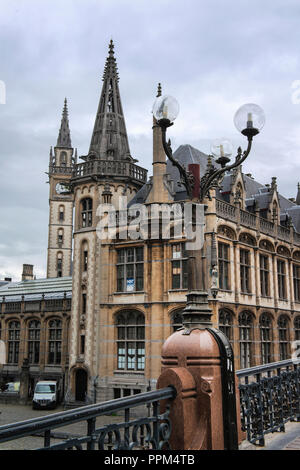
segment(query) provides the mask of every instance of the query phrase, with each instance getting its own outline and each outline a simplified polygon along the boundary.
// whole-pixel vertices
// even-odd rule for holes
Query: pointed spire
[[[122,160],[127,159],[132,160],[129,147],[128,140],[118,84],[119,79],[117,69],[117,64],[114,55],[114,45],[112,39],[109,44],[109,50],[104,69],[102,90],[94,127],[89,150],[89,155],[93,155],[93,157],[104,159],[111,158],[115,160]]]
[[[72,148],[70,133],[68,116],[67,99],[65,98],[64,102],[64,106],[62,115],[61,126],[60,128],[56,146],[59,147]]]
[[[158,83],[158,86],[157,93],[156,97],[160,97],[162,94],[162,90],[161,83]]]
[[[298,182],[297,186],[297,190],[296,203],[298,205],[300,205],[300,183]]]
[[[114,56],[114,44],[112,39],[111,38],[109,45],[109,54],[106,60],[105,67],[104,66],[103,81],[104,81],[109,78],[113,78],[117,80],[117,82],[119,81],[117,65],[116,60]]]

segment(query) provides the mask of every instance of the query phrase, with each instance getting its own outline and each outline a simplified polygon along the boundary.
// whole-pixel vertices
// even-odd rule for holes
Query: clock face
[[[65,184],[65,183],[60,182],[62,183],[57,183],[55,188],[57,193],[60,194],[62,194],[70,192],[68,188]]]

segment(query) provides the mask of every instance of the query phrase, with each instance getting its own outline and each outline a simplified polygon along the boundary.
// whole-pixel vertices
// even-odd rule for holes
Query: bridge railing
[[[142,393],[128,397],[113,400],[99,404],[90,405],[20,422],[0,426],[0,443],[24,437],[43,434],[45,446],[36,450],[108,450],[169,449],[168,441],[171,433],[171,423],[169,419],[169,409],[164,413],[160,415],[160,400],[173,400],[176,396],[176,390],[172,387],[167,387],[163,389]],[[58,443],[51,443],[51,438],[56,435],[52,432],[58,428],[79,422],[86,422],[87,426],[86,434],[79,437],[69,437]],[[124,420],[119,423],[115,423],[104,426],[97,427],[96,422],[97,417],[118,412],[124,410]],[[141,405],[145,405],[145,416],[137,418],[131,415],[131,410]]]
[[[242,430],[246,433],[246,437],[249,442],[263,446],[265,445],[264,435],[278,431],[285,432],[285,423],[289,421],[300,421],[300,366],[296,364],[291,360],[286,360],[264,365],[236,371],[239,382],[241,417]]]

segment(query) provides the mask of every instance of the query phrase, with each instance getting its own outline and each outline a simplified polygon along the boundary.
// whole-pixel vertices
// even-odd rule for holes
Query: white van
[[[38,381],[35,387],[32,405],[32,409],[43,408],[54,408],[57,406],[58,398],[58,394],[57,385],[56,381]]]

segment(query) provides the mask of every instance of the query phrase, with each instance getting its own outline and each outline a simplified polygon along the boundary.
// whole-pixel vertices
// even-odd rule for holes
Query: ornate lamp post
[[[196,400],[188,405],[183,399],[177,406],[187,407],[188,411],[186,420],[180,421],[176,413],[172,416],[174,423],[181,430],[172,434],[172,448],[184,449],[189,435],[201,436],[201,442],[193,441],[193,449],[238,449],[239,436],[239,414],[237,408],[233,352],[228,339],[222,332],[213,328],[211,320],[212,312],[209,308],[205,269],[205,257],[202,249],[189,251],[188,261],[189,283],[186,306],[183,312],[183,329],[177,331],[167,339],[162,348],[162,373],[158,382],[159,387],[172,383],[176,384],[180,383],[180,390],[194,390]],[[166,154],[174,166],[178,168],[181,181],[186,189],[188,199],[195,204],[204,204],[206,199],[210,199],[210,190],[219,187],[225,173],[235,168],[246,160],[251,150],[253,137],[258,134],[264,124],[264,114],[259,106],[252,104],[243,105],[235,114],[234,121],[237,128],[248,140],[247,148],[244,152],[239,147],[234,162],[230,163],[232,147],[229,141],[222,139],[214,142],[211,148],[212,154],[209,159],[215,162],[208,165],[205,173],[198,182],[199,174],[192,174],[173,156],[170,140],[167,141],[166,132],[178,115],[179,109],[177,101],[169,96],[159,96],[153,105],[153,114],[162,132],[162,143]],[[198,415],[200,409],[200,419],[195,420],[193,416]]]
[[[230,164],[230,159],[232,152],[232,145],[227,139],[219,139],[213,142],[211,149],[212,154],[208,157],[218,165],[216,167],[213,163],[208,165],[205,174],[200,178],[199,193],[195,195],[193,174],[186,169],[173,155],[170,139],[167,141],[166,131],[168,127],[172,126],[179,113],[179,106],[177,100],[171,96],[165,95],[157,98],[153,106],[153,114],[162,132],[162,143],[167,156],[174,166],[178,167],[181,183],[185,186],[188,199],[197,203],[203,204],[206,198],[210,199],[210,190],[219,187],[225,174],[243,163],[248,156],[251,150],[253,137],[258,134],[264,125],[265,119],[263,110],[257,104],[245,104],[238,109],[234,117],[234,122],[237,129],[247,138],[248,142],[247,148],[244,152],[239,146],[234,162]],[[189,285],[190,290],[187,296],[187,305],[183,313],[184,325],[187,329],[187,334],[193,327],[206,326],[211,324],[210,319],[211,313],[208,307],[208,297],[203,266],[203,256],[195,252],[191,252],[189,258],[189,272],[190,274]],[[200,280],[200,285],[196,285],[196,279]]]

